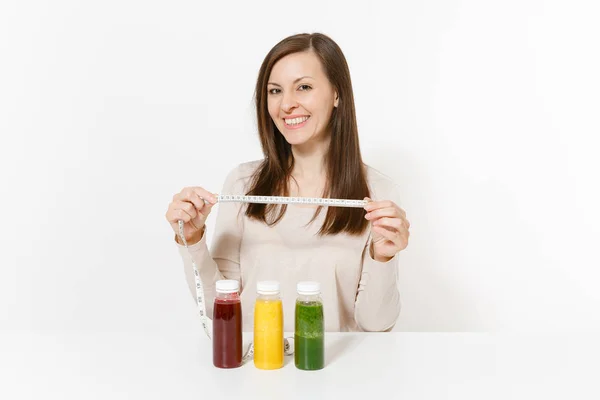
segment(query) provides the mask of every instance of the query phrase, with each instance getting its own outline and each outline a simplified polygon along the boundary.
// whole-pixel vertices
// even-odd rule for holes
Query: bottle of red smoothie
[[[241,301],[239,295],[239,282],[236,280],[221,280],[216,282],[216,296],[214,301],[213,320],[213,363],[215,367],[222,368],[235,368],[241,366],[242,360],[243,345],[242,338],[242,320]]]

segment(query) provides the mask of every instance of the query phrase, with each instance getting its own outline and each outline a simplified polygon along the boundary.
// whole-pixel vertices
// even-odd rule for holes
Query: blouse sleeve
[[[399,316],[401,308],[401,303],[398,285],[399,266],[398,253],[388,262],[379,262],[372,258],[370,253],[371,235],[370,235],[362,254],[362,270],[356,296],[354,318],[359,328],[365,331],[389,331],[394,327]],[[398,191],[395,185],[391,184],[377,194],[377,200],[390,200],[400,205]]]
[[[206,236],[208,227],[206,226],[201,240],[187,248],[175,241],[182,259],[185,275],[194,300],[196,296],[196,287],[192,262],[194,260],[204,287],[207,314],[212,316],[212,305],[216,294],[215,285],[216,281],[222,279],[229,279],[240,280],[240,247],[243,230],[243,217],[240,203],[218,203],[217,216],[212,241],[211,250],[209,251],[206,240]],[[238,168],[229,173],[222,188],[222,194],[238,194],[243,190],[243,183]]]

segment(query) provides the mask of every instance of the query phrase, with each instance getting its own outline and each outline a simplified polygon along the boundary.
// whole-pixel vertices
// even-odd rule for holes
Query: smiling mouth
[[[306,117],[301,117],[289,119],[284,118],[284,123],[286,127],[295,128],[293,127],[298,127],[305,124],[308,119],[311,117],[307,116],[304,116]]]

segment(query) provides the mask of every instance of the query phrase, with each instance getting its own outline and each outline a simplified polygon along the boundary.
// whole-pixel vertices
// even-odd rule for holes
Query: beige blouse
[[[206,242],[206,227],[204,235],[200,241],[186,248],[175,241],[182,258],[186,277],[192,294],[195,300],[195,285],[191,257],[195,259],[205,290],[205,296],[208,316],[212,316],[215,293],[215,282],[220,279],[234,279],[240,281],[243,319],[243,331],[253,331],[253,309],[256,296],[256,282],[263,280],[276,280],[280,282],[284,314],[284,331],[294,332],[294,312],[297,282],[308,280],[320,282],[321,286],[326,331],[386,331],[394,327],[400,312],[401,304],[397,283],[398,275],[398,255],[385,263],[375,261],[370,255],[368,247],[370,236],[369,228],[361,237],[344,234],[321,237],[316,235],[322,224],[327,210],[323,209],[313,224],[307,225],[315,213],[315,208],[288,204],[286,213],[279,223],[270,227],[263,223],[247,218],[244,214],[244,203],[219,203],[213,210],[217,215],[210,252]],[[367,167],[367,177],[372,200],[391,200],[400,206],[397,187],[390,179],[372,168]],[[228,174],[221,194],[246,194],[251,175],[259,165],[259,160],[240,165]]]

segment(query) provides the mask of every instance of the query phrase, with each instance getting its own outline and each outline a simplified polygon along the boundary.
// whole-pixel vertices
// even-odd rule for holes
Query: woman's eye
[[[280,90],[275,88],[271,89],[267,92],[270,94],[275,94],[279,93]]]
[[[298,88],[301,90],[305,91],[310,89],[312,88],[308,85],[302,85]]]

